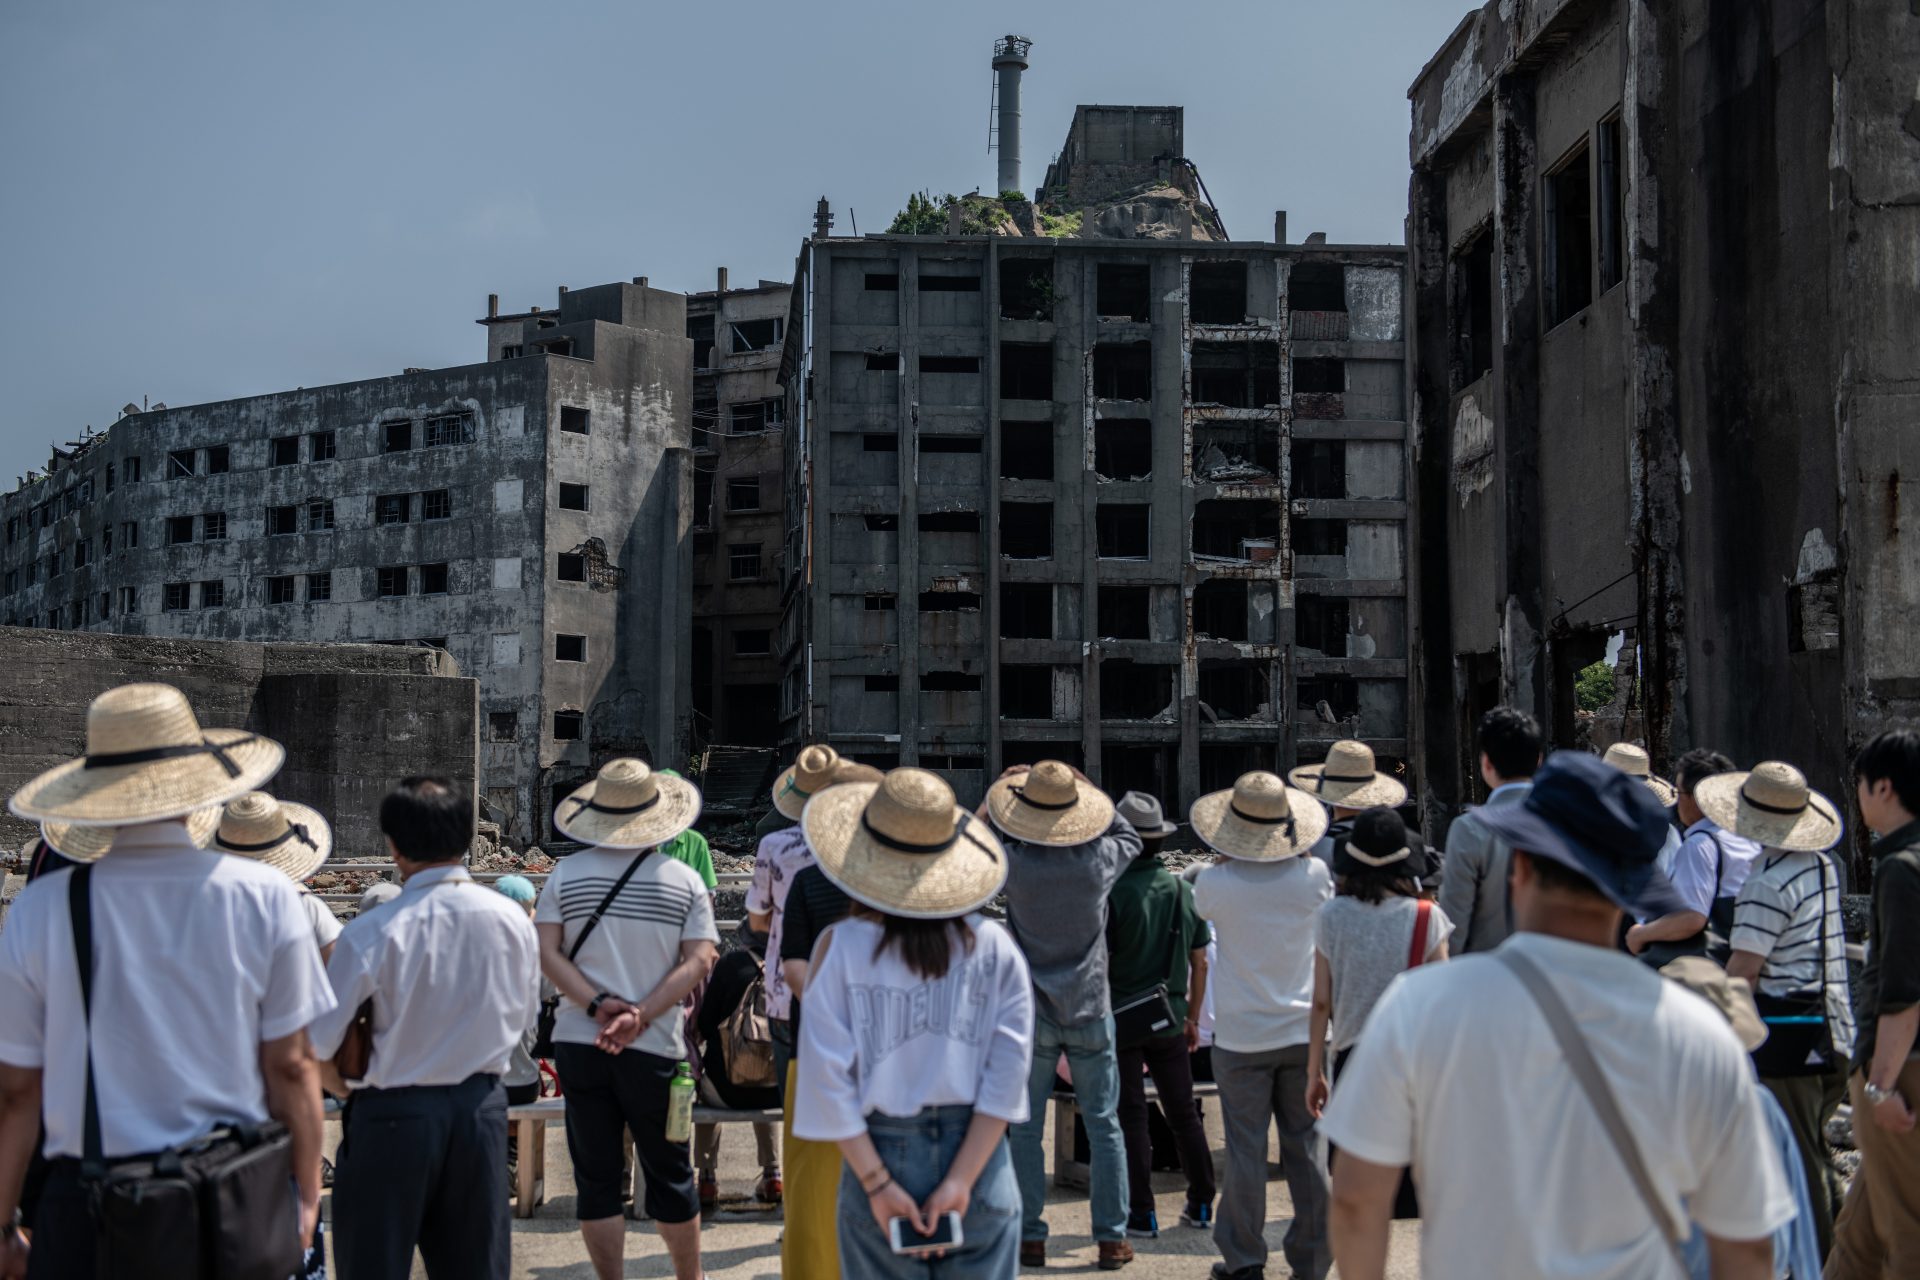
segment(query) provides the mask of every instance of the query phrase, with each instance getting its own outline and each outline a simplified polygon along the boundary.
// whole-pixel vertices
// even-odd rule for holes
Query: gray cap
[[[357,910],[357,914],[362,914],[386,902],[398,897],[401,891],[400,886],[383,879],[375,881],[367,886],[361,895]]]
[[[1128,791],[1116,805],[1116,812],[1130,824],[1143,837],[1151,838],[1169,836],[1177,830],[1177,825],[1165,821],[1160,801],[1153,796],[1139,791]]]

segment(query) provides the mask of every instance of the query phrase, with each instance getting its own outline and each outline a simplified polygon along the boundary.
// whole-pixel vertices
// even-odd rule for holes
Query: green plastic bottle
[[[693,1110],[696,1088],[689,1063],[682,1061],[676,1068],[674,1077],[670,1084],[665,1136],[669,1142],[687,1142],[691,1140],[693,1125]]]

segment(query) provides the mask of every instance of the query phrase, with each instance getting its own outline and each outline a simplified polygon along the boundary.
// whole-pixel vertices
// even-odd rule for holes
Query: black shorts
[[[584,1222],[614,1217],[622,1213],[623,1128],[631,1131],[645,1184],[644,1207],[655,1222],[672,1224],[695,1220],[700,1210],[688,1142],[668,1142],[665,1136],[669,1088],[679,1061],[631,1049],[612,1055],[588,1044],[556,1043],[555,1061],[565,1097],[567,1140],[577,1188],[576,1217]]]

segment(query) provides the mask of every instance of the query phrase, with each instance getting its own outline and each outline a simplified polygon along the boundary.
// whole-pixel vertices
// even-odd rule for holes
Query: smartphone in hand
[[[935,1220],[933,1234],[922,1236],[905,1217],[895,1217],[890,1220],[890,1242],[892,1251],[897,1255],[915,1257],[958,1248],[963,1242],[961,1218],[957,1212],[950,1211]]]

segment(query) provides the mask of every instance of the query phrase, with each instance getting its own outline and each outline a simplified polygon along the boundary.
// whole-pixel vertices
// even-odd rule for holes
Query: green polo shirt
[[[698,831],[687,829],[660,847],[660,852],[691,867],[701,878],[708,890],[712,891],[718,884],[707,839]]]
[[[1208,924],[1196,913],[1190,886],[1167,870],[1156,855],[1136,858],[1122,874],[1110,894],[1107,931],[1110,988],[1115,1004],[1165,982],[1176,1022],[1186,1019],[1190,952],[1204,949],[1211,937]]]

